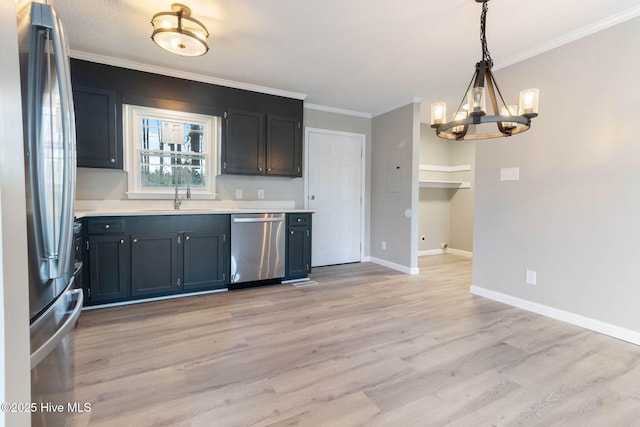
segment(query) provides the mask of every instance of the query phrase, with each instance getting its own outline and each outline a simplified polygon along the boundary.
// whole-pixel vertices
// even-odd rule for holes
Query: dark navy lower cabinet
[[[311,271],[311,237],[312,213],[288,213],[287,218],[286,260],[285,273],[285,280],[289,280],[306,278]]]
[[[93,304],[126,299],[130,297],[131,290],[128,275],[129,243],[124,234],[93,235],[86,240],[83,272],[84,276],[83,284],[85,288],[85,301]]]
[[[94,305],[198,291],[226,288],[229,282],[230,252],[229,243],[230,215],[205,214],[201,215],[173,215],[85,218],[83,226],[84,238],[87,243],[84,259],[86,305]]]
[[[184,237],[183,258],[183,264],[184,280],[183,284],[184,290],[191,290],[196,291],[210,289],[218,289],[227,287],[228,283],[229,270],[229,253],[227,249],[228,232],[205,232],[185,233]]]
[[[131,278],[132,296],[153,296],[174,293],[180,290],[180,275],[178,271],[178,260],[181,241],[181,234],[169,233],[132,234],[130,238],[131,242]]]

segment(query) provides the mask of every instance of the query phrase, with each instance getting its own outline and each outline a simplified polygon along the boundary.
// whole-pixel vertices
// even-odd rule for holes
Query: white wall
[[[450,202],[453,190],[440,188],[419,188],[419,236],[425,236],[425,241],[419,240],[419,251],[428,251],[439,250],[443,242],[450,242]],[[437,137],[428,124],[421,124],[420,147],[420,164],[443,165],[451,165],[451,155],[450,142]],[[434,179],[442,179],[441,173],[425,172],[419,172]]]
[[[531,87],[540,87],[540,116],[534,120],[531,130],[515,137],[489,141],[477,145],[473,277],[474,291],[490,290],[496,298],[510,297],[512,302],[534,303],[557,314],[561,312],[580,315],[600,326],[610,325],[640,343],[640,246],[637,241],[640,234],[640,176],[637,116],[640,93],[638,82],[640,34],[640,18],[634,19],[497,72],[496,76],[503,93],[516,97],[519,90]],[[520,167],[520,182],[499,182],[499,170],[503,167]],[[537,286],[525,285],[525,269],[537,271]]]
[[[443,180],[458,180],[472,183],[470,189],[420,188],[419,207],[419,235],[425,237],[425,241],[419,240],[419,251],[424,252],[440,251],[442,243],[447,243],[449,248],[469,252],[473,251],[473,221],[475,153],[476,141],[455,141],[445,140],[437,137],[434,130],[427,124],[421,124],[420,151],[420,164],[453,166],[471,164],[471,171],[464,171],[451,173],[435,172],[420,172],[426,179]]]
[[[471,165],[471,171],[457,172],[451,174],[451,179],[469,182],[471,186],[470,189],[460,189],[452,193],[450,201],[450,215],[449,248],[473,253],[474,202],[475,182],[475,157],[477,144],[482,144],[487,141],[447,141],[450,143],[451,157],[451,165]]]
[[[297,207],[303,207],[303,178],[264,177],[252,176],[221,175],[216,178],[217,191],[221,200],[233,200],[235,196],[235,189],[243,189],[243,200],[257,200],[257,189],[263,189],[265,194],[264,200],[276,200],[295,201]],[[76,199],[81,200],[127,200],[126,192],[128,187],[127,172],[120,170],[85,168],[78,168],[77,179],[77,192]]]
[[[1,381],[0,402],[30,402],[29,322],[26,226],[26,211],[25,207],[21,104],[16,23],[16,2],[12,0],[1,0],[0,5],[0,60],[2,64],[0,68],[0,158],[0,374]],[[15,426],[27,426],[31,421],[28,413],[10,413],[0,412],[0,425]]]
[[[373,118],[372,131],[373,138],[371,166],[372,170],[371,181],[371,254],[372,260],[406,272],[417,273],[419,196],[418,185],[418,172],[420,141],[420,103],[414,103]],[[382,249],[382,242],[386,242],[386,249]]]

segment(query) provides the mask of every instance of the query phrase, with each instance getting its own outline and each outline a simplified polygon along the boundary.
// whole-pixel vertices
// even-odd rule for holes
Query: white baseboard
[[[226,292],[229,290],[226,288],[212,290],[202,291],[180,294],[171,295],[158,297],[146,298],[142,299],[125,301],[113,303],[100,304],[89,306],[83,307],[81,311],[87,311],[104,308],[116,307],[143,303],[188,297],[222,292]]]
[[[418,254],[419,257],[424,256],[440,255],[445,253],[446,252],[441,249],[431,249],[433,250],[429,250],[419,251]]]
[[[396,270],[406,274],[415,275],[419,274],[419,268],[413,268],[398,264],[388,261],[374,257],[369,256],[365,258],[367,262],[372,262],[376,264]]]
[[[473,253],[469,251],[460,250],[451,248],[446,249],[446,253],[448,253],[463,256],[468,257],[472,257]]]
[[[472,257],[472,252],[455,249],[449,248],[444,250],[440,249],[436,249],[420,251],[418,252],[418,256],[428,256],[446,254],[448,253],[468,257]]]
[[[573,313],[562,310],[491,290],[474,285],[469,289],[471,294],[487,298],[548,317],[581,327],[628,342],[638,345],[640,345],[640,332],[638,332]]]

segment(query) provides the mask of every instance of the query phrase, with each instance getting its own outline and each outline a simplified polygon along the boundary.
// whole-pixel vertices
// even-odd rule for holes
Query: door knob
[[[315,200],[315,196],[313,195],[311,195],[310,198],[310,200]]]

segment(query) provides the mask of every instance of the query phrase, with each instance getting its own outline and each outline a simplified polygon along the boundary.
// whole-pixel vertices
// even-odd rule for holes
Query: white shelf
[[[465,181],[434,179],[432,178],[444,178],[445,176],[440,174],[443,173],[466,172],[471,170],[471,164],[450,166],[444,165],[420,164],[419,167],[420,172],[425,172],[426,172],[425,176],[421,173],[420,176],[419,184],[421,188],[440,188],[463,189],[467,189],[471,188],[470,182]]]
[[[423,171],[440,172],[445,172],[449,173],[456,172],[471,171],[471,164],[451,166],[440,165],[420,164],[419,170]]]
[[[452,181],[430,180],[420,180],[419,183],[421,188],[447,188],[466,189],[471,188],[470,182],[460,181]]]

